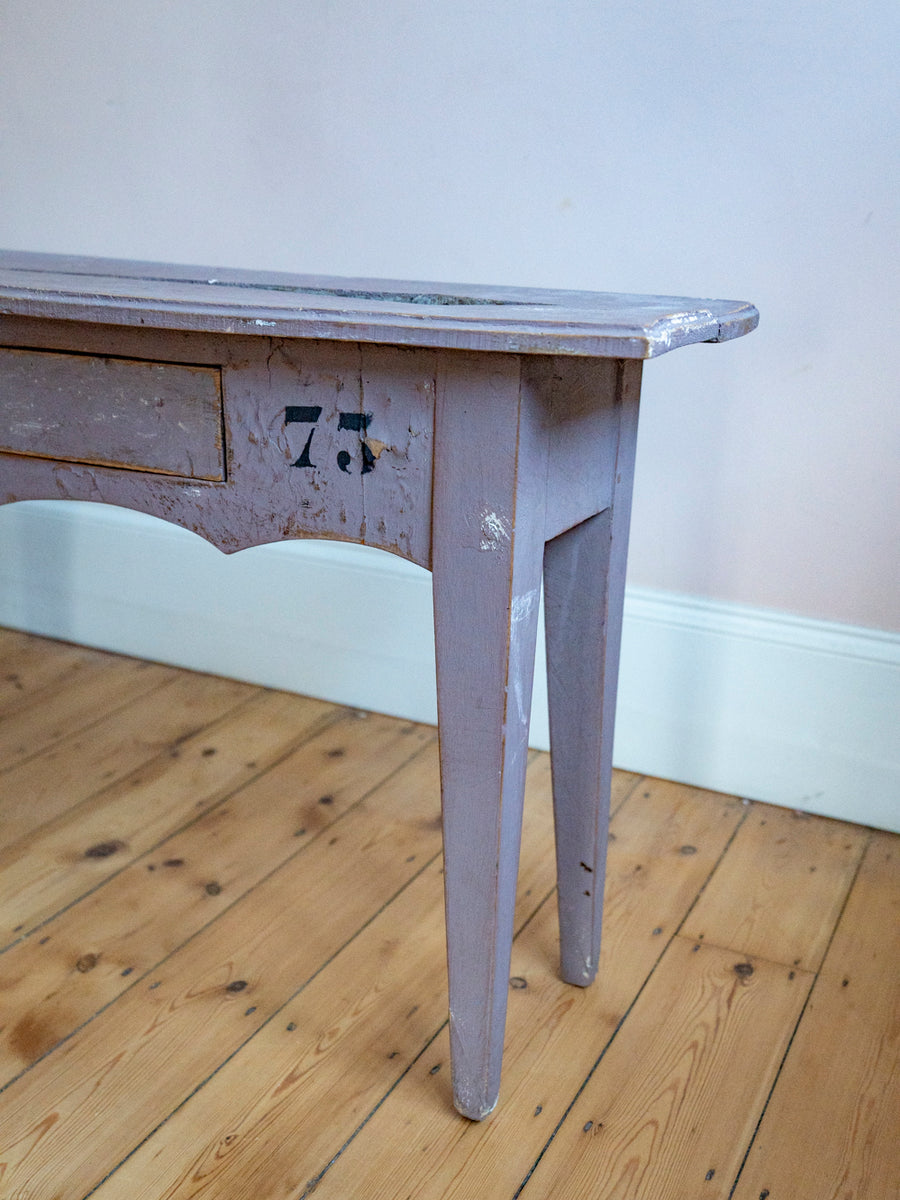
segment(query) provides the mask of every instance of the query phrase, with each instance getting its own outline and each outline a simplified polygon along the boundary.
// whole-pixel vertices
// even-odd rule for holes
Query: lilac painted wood
[[[0,312],[128,325],[258,335],[316,337],[343,340],[509,352],[635,358],[649,358],[690,343],[727,340],[750,332],[758,322],[757,309],[743,302],[613,294],[309,276],[0,251]]]
[[[585,987],[594,979],[599,961],[611,781],[613,738],[640,382],[640,364],[620,362],[609,411],[616,424],[608,439],[611,458],[611,502],[604,510],[548,541],[544,553],[545,619],[562,974],[565,981]]]
[[[548,438],[540,396],[514,356],[457,354],[447,359],[438,375],[435,445],[459,448],[460,452],[435,456],[433,568],[449,972],[450,1032],[455,1104],[465,1115],[479,1120],[492,1110],[498,1098],[508,983],[544,538],[544,502]]]
[[[285,538],[333,537],[387,549],[433,570],[454,1098],[461,1113],[479,1120],[496,1104],[500,1079],[539,594],[544,572],[563,977],[582,986],[594,976],[599,949],[616,687],[641,361],[690,342],[728,340],[755,327],[756,310],[739,302],[307,277],[18,253],[0,254],[0,478],[0,503],[49,497],[97,500],[146,511],[195,531],[226,552]]]
[[[0,415],[0,449],[51,458],[119,466],[207,480],[224,480],[221,380],[219,368],[134,360],[100,355],[62,354],[48,350],[0,349],[0,378],[3,388]]]
[[[85,440],[96,426],[73,408],[68,420],[57,406],[56,459],[10,454],[0,462],[0,500],[56,497],[107,502],[161,516],[197,533],[228,553],[253,545],[296,537],[329,537],[384,548],[427,567],[430,562],[432,448],[435,360],[433,351],[310,339],[276,340],[153,330],[111,329],[76,322],[0,320],[3,338],[31,346],[40,344],[100,356],[113,338],[117,354],[148,360],[214,364],[222,385],[222,410],[215,433],[224,444],[224,481],[202,480],[190,475],[189,463],[208,451],[209,431],[196,423],[172,419],[165,425],[166,455],[185,464],[182,478],[95,465],[85,451]],[[0,357],[0,413],[12,412],[19,378],[4,373]],[[62,469],[58,447],[70,432],[76,461]],[[82,361],[84,354],[57,356]]]

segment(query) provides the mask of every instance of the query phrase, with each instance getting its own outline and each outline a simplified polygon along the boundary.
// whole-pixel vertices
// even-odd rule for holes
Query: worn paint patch
[[[495,551],[510,541],[510,532],[508,524],[503,517],[491,510],[486,510],[482,513],[481,524],[481,531],[480,550],[485,551]]]
[[[517,623],[526,620],[532,615],[538,603],[539,597],[539,589],[534,589],[522,595],[513,598],[511,608],[511,621]]]

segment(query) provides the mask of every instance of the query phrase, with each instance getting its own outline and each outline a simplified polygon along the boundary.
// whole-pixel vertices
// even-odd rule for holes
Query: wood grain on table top
[[[754,305],[738,301],[367,279],[350,279],[0,250],[0,341],[3,316],[16,315],[198,331],[378,342],[469,350],[647,359],[690,343],[727,340],[749,333],[759,321]]]

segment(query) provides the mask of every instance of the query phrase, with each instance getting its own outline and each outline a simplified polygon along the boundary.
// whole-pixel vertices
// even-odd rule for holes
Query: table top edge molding
[[[759,321],[755,306],[739,301],[364,279],[356,279],[172,265],[0,250],[0,316],[16,316],[198,332],[384,343],[445,349],[644,359],[691,343],[728,340],[749,333]]]

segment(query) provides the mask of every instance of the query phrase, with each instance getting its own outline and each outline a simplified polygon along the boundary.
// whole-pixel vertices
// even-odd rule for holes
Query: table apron
[[[452,375],[465,356],[455,351],[294,338],[256,337],[130,328],[20,317],[0,320],[0,501],[57,498],[105,502],[158,516],[199,534],[227,553],[262,543],[309,537],[349,541],[385,549],[430,569],[432,549],[432,493],[435,456],[452,456],[463,472],[474,451],[466,420],[452,446],[435,445],[434,431],[439,378]],[[514,452],[503,443],[503,429],[513,438],[522,405],[532,405],[547,434],[546,535],[547,540],[609,506],[613,493],[620,407],[639,393],[641,362],[493,353],[480,356],[519,371],[520,389],[501,399],[510,411],[498,424],[496,456]]]

